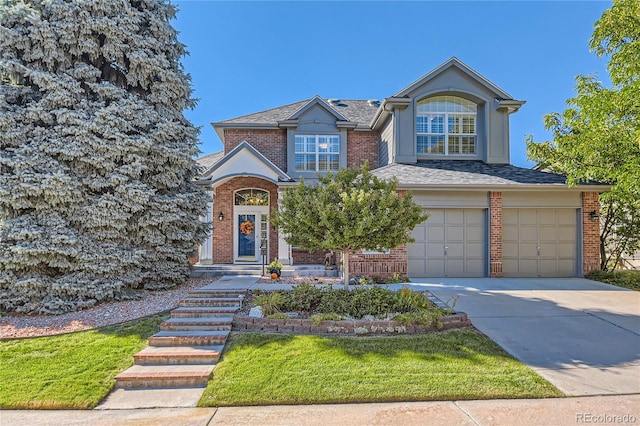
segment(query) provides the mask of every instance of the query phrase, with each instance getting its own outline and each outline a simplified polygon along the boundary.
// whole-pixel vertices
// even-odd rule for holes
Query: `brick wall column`
[[[489,192],[490,210],[490,222],[489,229],[490,233],[489,237],[490,249],[490,277],[494,278],[498,278],[502,277],[503,271],[502,231],[502,192]]]
[[[596,270],[600,270],[600,238],[599,219],[592,219],[590,213],[594,211],[599,215],[600,209],[598,192],[582,192],[581,196],[582,204],[582,250],[583,258],[582,273],[585,275]]]

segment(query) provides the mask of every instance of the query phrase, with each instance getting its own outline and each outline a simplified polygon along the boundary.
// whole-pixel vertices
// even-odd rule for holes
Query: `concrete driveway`
[[[427,289],[447,303],[457,298],[456,310],[466,312],[475,326],[511,354],[531,367],[567,395],[576,396],[623,394],[640,394],[640,293],[580,278],[560,279],[466,279],[443,278],[439,279],[412,279],[412,287]]]

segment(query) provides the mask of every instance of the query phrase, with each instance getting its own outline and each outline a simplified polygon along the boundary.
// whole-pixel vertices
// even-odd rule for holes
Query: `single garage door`
[[[577,209],[503,209],[503,277],[572,277],[577,275]]]
[[[408,276],[413,277],[486,277],[486,209],[428,209],[430,216],[426,221],[414,228],[413,233],[414,243],[407,244],[408,266]]]

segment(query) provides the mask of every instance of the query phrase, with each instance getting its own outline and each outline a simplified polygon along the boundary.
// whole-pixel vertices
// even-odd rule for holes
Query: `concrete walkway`
[[[185,426],[228,425],[377,425],[475,425],[510,426],[517,424],[522,426],[537,425],[621,424],[634,425],[640,421],[640,395],[525,400],[450,401],[296,406],[269,406],[214,408],[175,408],[124,410],[86,410],[80,411],[62,410],[0,411],[0,424],[18,426],[62,425],[66,426],[157,425]]]
[[[532,368],[569,396],[640,394],[640,293],[589,280],[576,278],[564,279],[466,279],[412,279],[412,287],[430,291],[445,302],[457,299],[456,310],[466,312],[474,325],[511,354]]]

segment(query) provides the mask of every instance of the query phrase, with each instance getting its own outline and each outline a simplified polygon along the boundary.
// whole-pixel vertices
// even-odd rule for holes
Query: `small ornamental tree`
[[[569,185],[591,180],[611,184],[612,189],[600,195],[601,212],[600,233],[601,270],[610,270],[618,266],[624,253],[633,253],[640,248],[640,2],[636,0],[615,0],[612,5],[595,24],[590,46],[598,56],[608,58],[608,69],[613,86],[605,87],[594,75],[576,77],[576,96],[567,101],[568,107],[563,113],[551,113],[545,117],[545,127],[553,133],[554,141],[535,142],[531,136],[527,141],[528,157],[549,169],[566,175]]]
[[[325,177],[320,176],[318,185],[307,185],[302,181],[294,187],[286,190],[280,203],[281,207],[274,220],[274,224],[280,227],[289,244],[311,251],[324,250],[334,250],[342,252],[344,261],[344,280],[346,289],[349,283],[349,255],[359,250],[379,250],[383,248],[393,248],[401,244],[413,241],[410,235],[411,230],[428,218],[422,207],[413,202],[411,193],[399,194],[397,181],[382,181],[372,174],[365,163],[360,169],[342,169],[334,175],[330,173]]]
[[[0,1],[0,310],[59,313],[93,305],[100,301],[129,297],[134,289],[170,288],[185,280],[191,271],[188,262],[196,244],[204,238],[208,227],[199,220],[206,207],[206,194],[192,182],[198,170],[193,159],[198,152],[197,130],[184,116],[184,109],[194,107],[189,79],[179,61],[186,52],[170,22],[176,11],[167,2],[158,0],[118,0],[90,1],[40,0],[27,1],[7,0]]]

